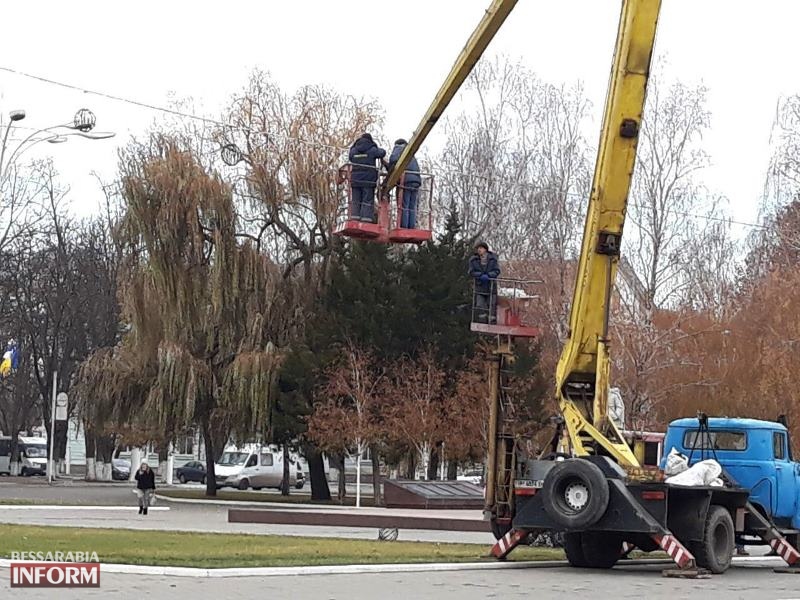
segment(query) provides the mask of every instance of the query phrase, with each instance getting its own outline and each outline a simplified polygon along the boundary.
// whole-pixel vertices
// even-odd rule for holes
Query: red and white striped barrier
[[[695,558],[688,549],[683,546],[672,534],[658,535],[652,537],[659,545],[673,560],[681,569],[694,565]]]
[[[793,566],[800,561],[800,552],[796,549],[783,537],[775,538],[769,541],[769,544],[776,553],[782,557],[785,562],[791,566]]]
[[[625,556],[635,549],[636,546],[634,544],[627,542],[623,542],[622,547],[622,556]]]
[[[507,555],[528,536],[529,532],[528,530],[520,530],[512,529],[496,542],[491,551],[491,554],[497,558],[503,558]]]

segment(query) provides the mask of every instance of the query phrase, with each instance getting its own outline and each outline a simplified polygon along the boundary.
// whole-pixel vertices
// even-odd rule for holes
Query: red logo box
[[[10,564],[11,587],[53,587],[76,588],[100,588],[100,563],[75,563],[37,562],[19,562]]]

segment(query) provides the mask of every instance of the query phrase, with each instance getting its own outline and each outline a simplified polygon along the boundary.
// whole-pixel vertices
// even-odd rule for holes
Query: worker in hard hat
[[[401,211],[400,228],[416,229],[418,196],[422,181],[419,166],[417,161],[413,155],[409,162],[398,187],[398,199],[401,203]],[[407,144],[406,140],[401,138],[395,141],[387,166],[390,173],[394,168]]]
[[[473,319],[478,322],[496,323],[497,305],[497,289],[496,280],[501,272],[497,256],[489,250],[489,246],[484,242],[479,242],[475,247],[475,252],[469,260],[469,274],[474,281]]]
[[[364,133],[355,141],[349,150],[349,161],[351,165],[351,218],[365,222],[374,222],[374,212],[375,190],[377,185],[379,169],[377,161],[385,157],[386,151],[378,146],[369,133]]]

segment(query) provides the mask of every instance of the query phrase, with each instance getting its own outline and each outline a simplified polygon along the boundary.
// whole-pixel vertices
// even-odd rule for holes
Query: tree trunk
[[[160,481],[165,484],[168,483],[167,471],[168,465],[169,450],[168,446],[163,446],[158,448],[158,456],[159,462],[158,469]]]
[[[383,501],[381,487],[380,462],[377,445],[372,445],[370,448],[372,467],[373,501],[374,506],[383,506]]]
[[[342,454],[332,454],[328,456],[332,467],[337,468],[338,474],[337,499],[341,502],[346,496],[345,460],[344,455]]]
[[[213,445],[212,435],[209,430],[208,423],[203,423],[203,436],[205,452],[206,468],[206,496],[213,497],[217,496],[217,490],[215,474],[215,458],[216,454]]]
[[[129,477],[129,482],[135,481],[135,475],[140,470],[140,466],[143,461],[140,448],[135,447],[131,449],[130,459],[131,467]]]
[[[68,441],[68,421],[57,421],[55,429],[56,445],[54,448],[54,459],[58,460],[61,465],[66,457],[66,448]]]
[[[290,465],[288,444],[282,444],[283,462],[283,473],[280,491],[282,496],[289,496],[290,492]]]
[[[95,435],[93,430],[88,427],[84,424],[84,441],[85,445],[86,469],[85,479],[88,481],[92,481],[96,479],[95,464]]]
[[[408,454],[407,462],[406,479],[415,480],[416,470],[416,463],[417,453],[415,449],[411,449]]]
[[[356,464],[356,507],[359,508],[361,507],[361,468],[363,448],[362,444],[360,440],[357,441]]]
[[[430,453],[430,459],[428,465],[426,477],[427,479],[432,481],[438,479],[438,475],[440,454],[441,443],[437,443],[432,449]]]
[[[458,463],[452,459],[447,465],[447,480],[457,480]]]
[[[11,438],[11,448],[10,465],[9,467],[11,475],[19,475],[20,459],[20,454],[18,444],[18,428],[16,428],[12,431]]]
[[[306,457],[309,469],[309,475],[311,486],[311,500],[317,500],[328,501],[332,499],[325,471],[323,457],[321,452],[315,448],[311,448],[306,453]]]
[[[112,473],[111,467],[114,450],[114,442],[112,436],[102,436],[96,439],[96,475],[98,480],[103,481],[110,481]],[[131,464],[131,472],[133,473],[138,466]]]

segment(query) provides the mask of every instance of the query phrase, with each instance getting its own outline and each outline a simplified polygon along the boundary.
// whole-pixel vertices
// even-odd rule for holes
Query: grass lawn
[[[57,500],[35,499],[13,498],[0,498],[0,506],[7,505],[59,505],[64,503]]]
[[[161,488],[156,490],[159,496],[184,499],[208,500],[212,501],[229,500],[272,503],[297,503],[327,505],[334,505],[355,506],[355,497],[348,496],[341,503],[336,500],[324,501],[311,500],[310,494],[299,492],[294,492],[288,496],[282,496],[278,494],[225,489],[217,491],[217,495],[213,497],[205,496],[205,489],[191,489]],[[362,497],[362,506],[374,506],[373,499]]]
[[[332,538],[311,538],[257,535],[189,533],[133,530],[0,525],[0,557],[9,557],[12,551],[43,552],[96,552],[101,562],[112,563],[214,568],[360,564],[492,561],[488,556],[489,546],[476,544],[446,544],[396,541],[386,542]],[[518,549],[511,555],[515,561],[533,560],[564,559],[561,550],[524,547]]]

